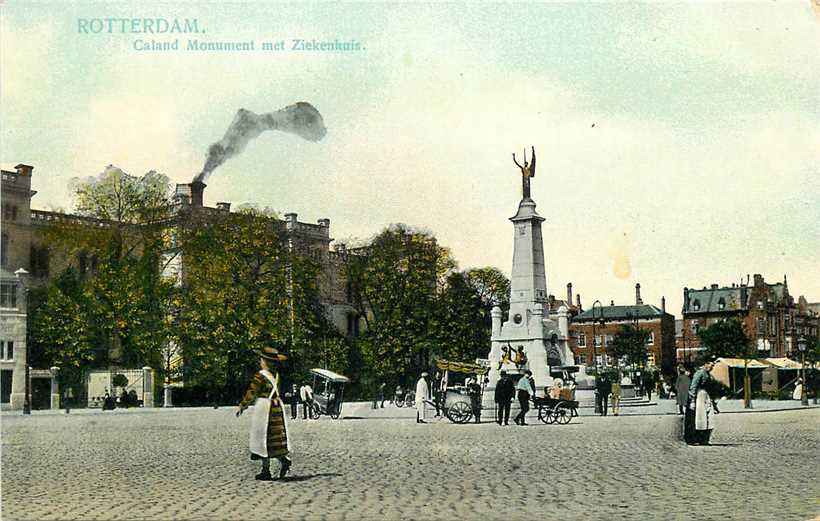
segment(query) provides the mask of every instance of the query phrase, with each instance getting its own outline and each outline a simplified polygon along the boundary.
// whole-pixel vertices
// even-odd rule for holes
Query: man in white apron
[[[430,400],[430,391],[426,379],[428,372],[423,372],[416,385],[415,398],[415,403],[417,410],[417,423],[426,423],[425,418],[425,412],[426,402]]]
[[[260,371],[256,373],[239,406],[237,418],[252,404],[254,404],[251,423],[249,446],[252,460],[262,459],[262,471],[256,476],[256,480],[271,480],[270,467],[270,458],[277,458],[280,462],[280,479],[286,475],[291,466],[288,430],[283,409],[284,405],[278,391],[279,378],[269,368],[276,365],[272,362],[280,362],[288,358],[274,348],[266,347],[255,352],[260,356]]]

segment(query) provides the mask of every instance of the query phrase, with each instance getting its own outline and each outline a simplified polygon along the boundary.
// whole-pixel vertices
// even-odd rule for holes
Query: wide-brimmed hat
[[[267,346],[260,349],[254,351],[257,355],[268,360],[277,361],[282,361],[287,360],[287,356],[283,354],[279,353],[278,349],[271,347]]]

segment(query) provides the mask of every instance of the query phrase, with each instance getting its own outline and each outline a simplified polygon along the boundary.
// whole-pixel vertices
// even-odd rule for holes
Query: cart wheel
[[[319,418],[321,414],[321,410],[318,404],[314,402],[310,410],[311,414],[311,419],[319,419]]]
[[[555,406],[554,413],[555,421],[560,424],[567,424],[571,419],[571,414],[560,402]]]
[[[341,406],[339,406],[330,416],[333,420],[339,419],[339,418],[341,414]]]
[[[544,407],[539,407],[538,412],[538,419],[544,423],[549,424],[553,422],[551,411],[550,411]]]
[[[462,424],[467,422],[472,416],[471,406],[464,402],[456,402],[446,412],[447,417],[453,422]]]

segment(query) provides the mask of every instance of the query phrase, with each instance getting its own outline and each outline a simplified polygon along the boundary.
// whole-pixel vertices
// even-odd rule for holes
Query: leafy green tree
[[[492,307],[498,306],[504,311],[508,311],[510,299],[510,281],[499,269],[493,267],[473,268],[464,273],[468,283],[477,293],[489,316]]]
[[[152,171],[140,177],[130,176],[118,168],[109,165],[99,176],[74,180],[75,212],[84,219],[80,221],[67,220],[51,228],[45,236],[49,246],[60,250],[69,258],[93,259],[93,268],[79,275],[84,278],[83,292],[88,311],[89,328],[95,330],[95,336],[107,344],[110,363],[135,366],[146,365],[158,367],[161,359],[160,349],[167,333],[165,329],[169,288],[159,277],[158,268],[160,253],[167,246],[168,220],[170,216],[170,184],[167,178]],[[88,267],[79,262],[78,269],[82,270]]]
[[[613,341],[610,347],[611,354],[618,359],[625,358],[626,362],[637,367],[644,367],[648,356],[647,347],[647,343],[650,337],[650,332],[644,330],[632,324],[628,324],[621,327],[620,331],[615,334]]]
[[[99,353],[95,353],[93,342],[94,337],[81,284],[73,270],[68,270],[57,278],[47,290],[46,300],[39,305],[31,318],[32,330],[32,337],[42,349],[37,350],[39,358],[36,364],[47,367],[55,365],[60,367],[61,383],[81,383],[83,369],[99,358]]]
[[[436,355],[441,358],[471,362],[476,358],[484,358],[489,351],[491,331],[488,309],[479,290],[472,285],[468,273],[455,272],[448,277],[446,286],[440,296],[437,305],[438,310],[433,321],[436,328]]]
[[[346,266],[346,275],[350,282],[351,296],[360,316],[365,318],[367,329],[358,339],[358,347],[369,372],[367,376],[373,380],[408,383],[418,373],[430,367],[432,355],[438,347],[435,324],[438,298],[446,285],[448,275],[455,269],[455,262],[447,249],[440,246],[431,234],[414,230],[400,224],[386,228],[357,254],[349,254]]]
[[[325,333],[327,323],[319,303],[317,283],[318,265],[296,245],[292,247],[282,222],[269,212],[250,208],[235,213],[209,216],[207,227],[195,222],[181,223],[177,238],[184,265],[183,286],[178,296],[179,306],[175,340],[182,350],[186,380],[195,385],[222,386],[230,396],[237,397],[249,374],[258,368],[258,361],[253,351],[269,344],[289,354],[287,373],[301,379],[313,362],[313,345]]]
[[[748,362],[756,357],[753,340],[746,334],[742,322],[736,318],[731,320],[719,321],[699,330],[698,335],[703,349],[702,354],[704,358],[712,357],[721,358],[740,358],[744,360],[744,407],[751,408],[751,388],[748,370]]]

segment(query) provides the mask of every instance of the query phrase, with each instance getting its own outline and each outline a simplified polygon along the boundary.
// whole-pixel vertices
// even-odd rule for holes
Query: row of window
[[[50,261],[49,250],[44,246],[36,246],[32,245],[30,249],[30,272],[33,277],[38,278],[48,277],[50,272]],[[96,271],[98,264],[98,260],[96,256],[89,257],[85,252],[79,252],[77,260],[80,274],[85,274],[89,271]],[[0,263],[5,268],[9,268],[8,263],[8,253],[10,245],[9,235],[4,233],[0,245]]]
[[[12,341],[0,340],[0,358],[4,361],[12,361],[14,358],[14,342]]]
[[[695,299],[692,303],[692,311],[701,311],[701,303],[699,299]],[[718,310],[724,310],[726,307],[726,300],[722,297],[718,300],[717,307]]]
[[[602,341],[606,346],[612,343],[614,339],[614,335],[608,334],[606,335],[596,335],[594,341],[595,348],[601,346]],[[578,334],[577,345],[579,347],[586,347],[587,343],[586,334],[582,332]],[[654,345],[655,339],[654,331],[649,331],[649,337],[647,341],[647,345]]]
[[[7,203],[3,205],[3,221],[13,221],[17,220],[18,212],[18,206]]]
[[[624,357],[617,361],[613,356],[602,354],[600,354],[595,357],[595,363],[601,367],[621,367],[626,366],[626,358]],[[651,367],[656,365],[656,360],[653,353],[648,353],[646,364]],[[578,359],[577,363],[584,363],[584,360]]]
[[[17,283],[0,283],[0,308],[17,308]]]

